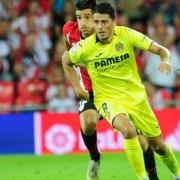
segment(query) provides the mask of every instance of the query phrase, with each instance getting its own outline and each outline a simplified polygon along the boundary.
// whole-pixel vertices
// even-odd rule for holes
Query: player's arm
[[[62,56],[63,60],[62,62],[63,66],[63,67],[68,79],[72,85],[78,98],[85,99],[87,99],[86,95],[83,88],[82,87],[80,83],[79,75],[78,75],[76,70],[75,69],[73,65],[70,61],[70,59],[68,55],[68,51],[65,51],[63,57]],[[65,50],[69,50],[71,48],[66,38],[67,37],[63,37],[63,39]]]
[[[70,46],[65,36],[63,36],[63,42],[65,50],[69,50],[70,48]]]
[[[84,90],[80,84],[79,76],[78,76],[76,71],[73,66],[74,65],[71,61],[69,56],[69,52],[67,51],[65,51],[62,57],[62,62],[63,68],[65,72],[68,79],[72,85],[76,93],[78,98],[83,99],[87,99],[88,101],[89,97],[89,93],[85,90]]]
[[[155,42],[152,42],[149,48],[149,51],[160,56],[161,62],[159,66],[159,70],[163,73],[166,74],[170,74],[171,70],[170,54],[170,51],[166,48],[162,46]]]
[[[129,38],[131,43],[136,47],[139,49],[143,50],[147,50],[151,52],[160,56],[161,60],[161,62],[159,66],[159,70],[163,73],[165,74],[169,74],[171,71],[170,57],[170,53],[168,49],[151,40],[149,37],[139,32],[132,29],[128,29]]]

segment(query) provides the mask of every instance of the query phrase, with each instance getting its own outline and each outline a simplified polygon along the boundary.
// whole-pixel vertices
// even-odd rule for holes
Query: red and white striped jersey
[[[66,38],[68,43],[69,43],[70,47],[74,46],[79,40],[80,42],[80,31],[78,27],[78,23],[74,21],[69,21],[71,22],[67,22],[63,27],[63,33]],[[90,92],[92,91],[92,84],[90,78],[86,69],[84,68],[79,68],[80,75],[82,84],[85,89]]]

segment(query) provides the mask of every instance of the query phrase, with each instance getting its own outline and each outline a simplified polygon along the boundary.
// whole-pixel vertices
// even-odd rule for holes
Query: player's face
[[[94,13],[93,17],[95,25],[94,25],[96,33],[97,33],[97,36],[100,41],[106,43],[111,41],[113,37],[114,33],[114,29],[115,21],[111,19],[109,15],[107,14]]]
[[[85,38],[89,36],[93,33],[94,29],[94,24],[92,16],[92,10],[90,9],[85,9],[83,10],[76,10],[76,16],[79,28],[83,37]]]

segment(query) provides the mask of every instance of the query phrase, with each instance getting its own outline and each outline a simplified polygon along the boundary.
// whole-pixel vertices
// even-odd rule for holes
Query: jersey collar
[[[97,34],[95,34],[96,40],[96,42],[95,43],[101,42],[100,41],[98,37]],[[114,36],[116,36],[116,33],[114,31]]]

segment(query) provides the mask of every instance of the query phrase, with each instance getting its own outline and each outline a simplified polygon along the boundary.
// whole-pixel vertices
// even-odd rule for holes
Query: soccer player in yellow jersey
[[[113,128],[121,132],[124,138],[124,149],[127,155],[128,159],[134,170],[138,179],[144,180],[148,179],[144,166],[143,153],[137,137],[136,128],[144,134],[147,138],[148,143],[164,162],[173,174],[173,179],[178,180],[180,179],[180,169],[177,161],[172,151],[163,141],[161,135],[161,131],[159,127],[158,122],[148,102],[145,89],[138,74],[135,58],[134,48],[138,48],[142,50],[147,50],[160,56],[161,61],[159,67],[159,69],[162,73],[169,74],[171,70],[170,57],[170,53],[166,48],[161,46],[144,35],[136,31],[126,27],[119,27],[115,26],[115,12],[111,5],[107,3],[102,3],[96,6],[93,16],[95,25],[96,34],[92,35],[72,48],[71,48],[69,52],[65,52],[63,58],[63,63],[70,66],[77,65],[86,67],[92,81],[94,96],[94,102],[99,113],[108,119]],[[84,97],[87,98],[89,94],[84,92]]]
[[[83,141],[87,148],[90,155],[91,160],[89,162],[87,173],[87,180],[98,180],[100,165],[100,154],[98,150],[97,145],[96,125],[99,120],[99,115],[94,105],[92,97],[89,101],[82,99],[80,103],[80,119],[81,133]],[[94,24],[92,15],[93,9],[95,5],[95,0],[78,0],[75,4],[75,11],[77,22],[74,21],[68,22],[64,25],[63,30],[64,34],[66,38],[65,43],[65,47],[69,50],[72,45],[76,43],[81,39],[84,39],[93,34],[94,30]],[[66,69],[67,76],[71,77],[70,81],[78,97],[81,97],[81,92],[83,93],[84,91],[81,84],[83,81],[83,87],[88,90],[89,94],[93,94],[92,89],[91,82],[90,78],[84,68],[80,70],[81,74],[80,76],[82,81],[81,82],[76,70],[72,67],[67,66],[63,68]],[[154,155],[152,150],[145,141],[142,135],[138,136],[143,151],[145,166],[150,180],[159,180],[157,173]]]

